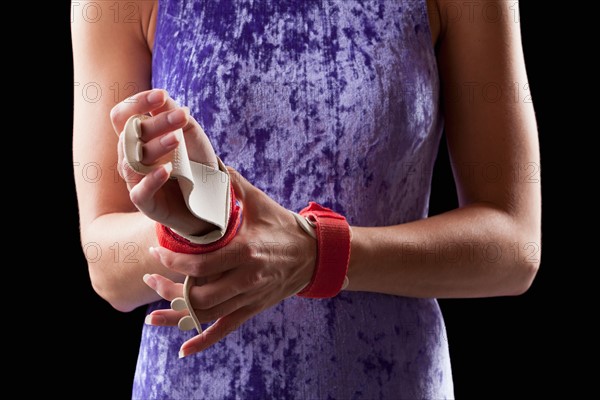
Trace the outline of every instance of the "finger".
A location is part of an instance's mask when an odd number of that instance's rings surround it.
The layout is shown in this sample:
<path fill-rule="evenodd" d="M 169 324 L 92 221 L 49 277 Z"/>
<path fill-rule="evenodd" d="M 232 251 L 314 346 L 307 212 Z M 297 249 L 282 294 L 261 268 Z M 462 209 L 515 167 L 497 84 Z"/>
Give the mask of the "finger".
<path fill-rule="evenodd" d="M 189 275 L 197 277 L 209 277 L 217 275 L 239 267 L 246 258 L 242 256 L 241 247 L 234 238 L 232 242 L 220 249 L 209 253 L 199 254 L 190 254 L 174 252 L 164 247 L 153 247 L 152 250 L 158 257 L 161 263 L 166 267 L 183 275 Z"/>
<path fill-rule="evenodd" d="M 161 159 L 178 146 L 179 140 L 175 131 L 171 131 L 142 145 L 142 164 L 147 165 L 152 165 L 160 162 Z"/>
<path fill-rule="evenodd" d="M 155 195 L 168 180 L 172 169 L 172 163 L 168 163 L 158 167 L 152 172 L 142 178 L 139 183 L 134 186 L 130 189 L 130 200 L 139 210 L 152 217 L 156 210 L 156 206 Z"/>
<path fill-rule="evenodd" d="M 149 113 L 159 108 L 164 105 L 168 98 L 168 94 L 163 89 L 153 89 L 138 93 L 119 103 L 112 108 L 110 114 L 110 118 L 114 129 L 117 134 L 120 134 L 124 127 L 126 122 L 132 115 Z"/>
<path fill-rule="evenodd" d="M 206 323 L 217 320 L 238 310 L 252 303 L 252 298 L 245 293 L 240 295 L 236 296 L 229 300 L 209 309 L 204 309 L 194 308 L 194 312 L 198 320 L 202 323 Z M 195 302 L 192 298 L 192 303 L 196 303 Z"/>
<path fill-rule="evenodd" d="M 194 118 L 190 116 L 187 124 L 183 129 L 184 136 L 190 159 L 192 161 L 198 162 L 212 167 L 218 169 L 217 157 L 211 142 L 201 126 Z"/>
<path fill-rule="evenodd" d="M 172 97 L 168 96 L 163 104 L 159 107 L 151 111 L 150 113 L 153 117 L 159 114 L 164 113 L 170 110 L 173 110 L 180 107 L 180 106 Z"/>
<path fill-rule="evenodd" d="M 121 177 L 126 183 L 129 190 L 132 190 L 144 177 L 144 175 L 138 173 L 133 169 L 129 163 L 123 161 L 122 166 L 119 170 L 119 173 Z"/>
<path fill-rule="evenodd" d="M 143 278 L 144 282 L 165 300 L 170 301 L 178 297 L 182 297 L 183 291 L 183 285 L 172 281 L 170 279 L 166 278 L 159 274 L 146 274 Z"/>
<path fill-rule="evenodd" d="M 187 310 L 183 311 L 177 311 L 169 309 L 164 309 L 162 310 L 156 310 L 146 316 L 145 321 L 146 325 L 159 326 L 178 326 L 180 319 L 188 315 Z"/>
<path fill-rule="evenodd" d="M 204 330 L 202 334 L 197 335 L 185 342 L 183 344 L 180 349 L 179 358 L 182 358 L 202 351 L 215 344 L 229 334 L 237 330 L 243 323 L 257 313 L 252 307 L 246 307 L 238 310 L 233 313 L 219 319 L 212 325 L 205 330 Z"/>
<path fill-rule="evenodd" d="M 235 192 L 237 198 L 243 203 L 249 193 L 257 189 L 238 172 L 238 171 L 231 167 L 227 166 L 230 176 L 231 183 Z"/>
<path fill-rule="evenodd" d="M 221 279 L 198 286 L 191 287 L 189 295 L 192 305 L 195 309 L 204 310 L 210 310 L 217 307 L 226 308 L 232 310 L 241 307 L 244 297 L 239 297 L 242 295 L 255 292 L 269 284 L 273 278 L 261 273 L 258 269 L 254 269 L 244 266 L 242 266 L 225 273 Z M 231 302 L 231 304 L 226 304 L 226 302 Z"/>
<path fill-rule="evenodd" d="M 235 192 L 237 198 L 242 204 L 244 215 L 244 219 L 249 221 L 256 219 L 260 220 L 266 214 L 270 214 L 266 210 L 282 209 L 282 207 L 275 201 L 261 190 L 254 186 L 249 181 L 233 168 L 227 167 L 230 174 L 232 186 Z M 294 221 L 294 217 L 290 213 L 286 213 L 285 216 L 294 226 L 297 225 Z M 242 230 L 244 226 L 242 225 Z"/>
<path fill-rule="evenodd" d="M 148 142 L 153 139 L 175 130 L 188 126 L 189 110 L 187 107 L 177 107 L 169 111 L 158 114 L 150 118 L 145 119 L 141 121 L 141 141 Z"/>
<path fill-rule="evenodd" d="M 124 138 L 120 137 L 118 143 L 118 158 L 119 162 L 117 170 L 120 176 L 127 184 L 129 190 L 138 183 L 140 182 L 143 177 L 143 175 L 136 172 L 124 159 L 123 143 L 122 142 Z"/>

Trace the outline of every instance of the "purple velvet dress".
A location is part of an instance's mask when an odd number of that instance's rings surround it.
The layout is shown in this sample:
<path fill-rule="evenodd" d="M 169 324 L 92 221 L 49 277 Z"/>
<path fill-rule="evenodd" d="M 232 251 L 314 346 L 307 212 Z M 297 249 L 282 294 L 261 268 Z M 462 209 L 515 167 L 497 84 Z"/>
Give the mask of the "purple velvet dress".
<path fill-rule="evenodd" d="M 443 126 L 439 100 L 439 81 L 425 0 L 160 0 L 153 58 L 153 86 L 166 89 L 181 105 L 187 105 L 206 131 L 220 157 L 283 206 L 296 212 L 313 200 L 344 214 L 352 226 L 379 226 L 397 224 L 427 218 L 432 170 Z M 421 299 L 362 292 L 344 292 L 332 299 L 318 300 L 292 297 L 252 318 L 216 345 L 199 354 L 178 360 L 178 347 L 196 331 L 181 332 L 177 327 L 144 326 L 132 393 L 133 399 L 441 399 L 454 397 L 449 352 L 442 315 L 436 299 Z M 166 301 L 150 304 L 148 311 L 170 307 Z"/>

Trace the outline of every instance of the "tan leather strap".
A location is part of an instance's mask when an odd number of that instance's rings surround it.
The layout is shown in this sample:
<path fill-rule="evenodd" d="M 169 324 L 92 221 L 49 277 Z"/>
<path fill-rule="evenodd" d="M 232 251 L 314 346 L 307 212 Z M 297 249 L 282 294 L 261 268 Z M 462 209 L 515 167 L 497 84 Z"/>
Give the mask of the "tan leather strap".
<path fill-rule="evenodd" d="M 295 212 L 290 211 L 295 218 L 299 226 L 310 236 L 314 239 L 317 240 L 316 228 L 314 223 L 310 219 Z M 349 284 L 349 279 L 346 275 L 343 282 L 342 289 L 343 291 Z M 300 289 L 300 291 L 304 290 L 308 284 L 304 288 Z"/>
<path fill-rule="evenodd" d="M 189 296 L 190 291 L 192 287 L 197 284 L 196 279 L 188 275 L 185 279 L 183 291 L 184 297 L 180 297 L 176 298 L 171 301 L 171 308 L 176 311 L 188 311 L 188 315 L 181 318 L 178 323 L 178 328 L 185 331 L 189 330 L 196 329 L 198 333 L 202 333 L 203 330 L 199 321 L 193 309 Z"/>

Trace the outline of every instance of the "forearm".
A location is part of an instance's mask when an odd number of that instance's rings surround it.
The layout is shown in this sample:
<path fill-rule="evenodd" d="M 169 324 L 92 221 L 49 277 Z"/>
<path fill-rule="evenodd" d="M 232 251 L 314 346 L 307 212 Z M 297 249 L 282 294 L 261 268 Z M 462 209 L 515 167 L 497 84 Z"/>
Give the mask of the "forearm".
<path fill-rule="evenodd" d="M 414 297 L 457 298 L 482 297 L 520 294 L 527 290 L 536 273 L 540 257 L 540 236 L 536 218 L 532 218 L 533 223 L 482 203 L 476 203 L 433 217 L 405 224 L 386 227 L 353 227 L 353 234 L 349 276 L 350 284 L 347 290 L 367 291 Z"/>
<path fill-rule="evenodd" d="M 115 213 L 102 215 L 81 230 L 82 247 L 87 261 L 91 282 L 95 291 L 115 308 L 121 311 L 128 312 L 140 306 L 160 299 L 160 297 L 143 282 L 142 278 L 145 273 L 159 273 L 176 281 L 182 281 L 184 277 L 167 269 L 150 256 L 148 248 L 157 244 L 154 226 L 155 222 L 149 219 L 139 212 Z"/>

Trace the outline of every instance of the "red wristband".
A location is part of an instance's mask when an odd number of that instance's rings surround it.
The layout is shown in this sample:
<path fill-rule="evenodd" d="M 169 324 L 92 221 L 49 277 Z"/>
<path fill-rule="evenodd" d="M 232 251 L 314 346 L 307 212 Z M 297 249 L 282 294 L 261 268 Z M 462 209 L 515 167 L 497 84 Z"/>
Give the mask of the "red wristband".
<path fill-rule="evenodd" d="M 302 216 L 306 217 L 316 226 L 317 244 L 317 258 L 314 272 L 310 284 L 296 295 L 301 297 L 314 298 L 330 298 L 335 296 L 341 291 L 348 268 L 350 256 L 350 228 L 345 217 L 333 211 L 314 202 L 310 202 L 308 206 L 298 213 Z"/>
<path fill-rule="evenodd" d="M 240 208 L 236 201 L 235 192 L 231 186 L 231 203 L 229 220 L 225 235 L 218 240 L 209 244 L 200 244 L 194 243 L 176 233 L 166 226 L 156 222 L 156 234 L 158 239 L 159 245 L 166 248 L 179 253 L 200 254 L 211 252 L 219 249 L 227 245 L 236 235 L 241 219 L 241 213 Z"/>

